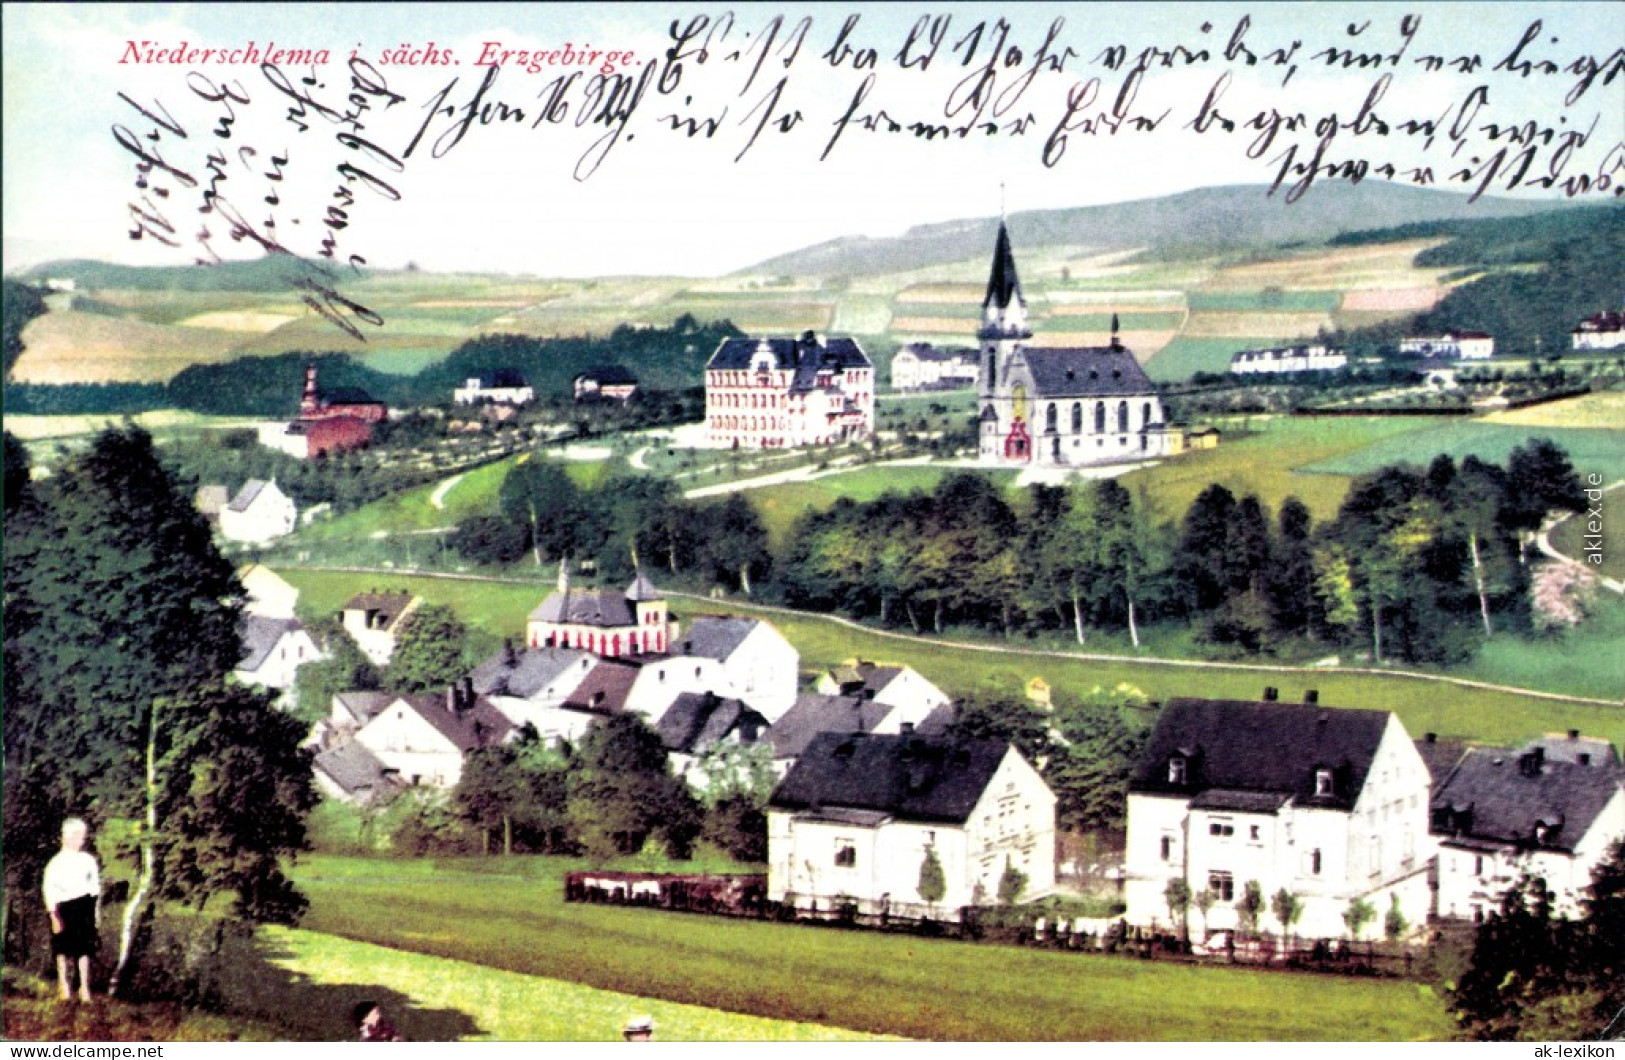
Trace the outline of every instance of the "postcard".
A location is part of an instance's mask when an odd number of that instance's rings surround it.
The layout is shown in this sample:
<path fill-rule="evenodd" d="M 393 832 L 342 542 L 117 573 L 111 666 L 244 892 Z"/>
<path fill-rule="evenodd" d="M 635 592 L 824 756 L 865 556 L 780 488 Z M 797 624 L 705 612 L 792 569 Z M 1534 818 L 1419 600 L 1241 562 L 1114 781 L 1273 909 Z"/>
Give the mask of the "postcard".
<path fill-rule="evenodd" d="M 5 5 L 6 1037 L 47 1040 L 765 1041 L 1616 1040 L 1625 1030 L 1606 952 L 1625 870 L 1625 523 L 1618 492 L 1625 449 L 1625 11 L 1610 3 L 1223 3 Z"/>

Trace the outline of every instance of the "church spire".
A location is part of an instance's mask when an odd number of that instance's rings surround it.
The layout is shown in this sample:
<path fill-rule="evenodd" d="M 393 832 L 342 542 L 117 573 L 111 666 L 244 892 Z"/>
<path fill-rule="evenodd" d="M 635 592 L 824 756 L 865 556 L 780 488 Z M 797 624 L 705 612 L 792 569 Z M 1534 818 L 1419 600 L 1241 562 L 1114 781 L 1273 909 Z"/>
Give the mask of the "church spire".
<path fill-rule="evenodd" d="M 1025 301 L 1020 285 L 1007 227 L 1001 216 L 991 270 L 983 305 L 984 311 L 991 308 L 1001 310 L 1009 308 L 1013 300 L 1024 307 Z"/>

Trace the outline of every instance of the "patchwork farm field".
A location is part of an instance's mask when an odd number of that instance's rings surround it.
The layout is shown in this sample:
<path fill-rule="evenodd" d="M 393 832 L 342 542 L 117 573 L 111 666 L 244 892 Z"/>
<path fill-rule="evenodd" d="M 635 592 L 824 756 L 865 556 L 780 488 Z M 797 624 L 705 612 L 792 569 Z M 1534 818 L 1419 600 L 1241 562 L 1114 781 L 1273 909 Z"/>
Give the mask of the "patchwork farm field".
<path fill-rule="evenodd" d="M 1625 706 L 1608 707 L 1390 674 L 1349 673 L 1323 668 L 1201 662 L 1170 662 L 1147 658 L 1087 658 L 1070 651 L 1025 650 L 1008 642 L 927 639 L 859 627 L 837 619 L 758 606 L 739 599 L 719 601 L 672 592 L 685 621 L 704 613 L 758 614 L 774 623 L 799 651 L 804 678 L 855 657 L 907 663 L 954 696 L 979 691 L 1016 696 L 1030 678 L 1039 674 L 1056 687 L 1076 691 L 1128 683 L 1155 700 L 1194 694 L 1223 698 L 1256 699 L 1267 684 L 1280 688 L 1284 699 L 1296 699 L 1308 688 L 1319 689 L 1324 705 L 1393 710 L 1414 735 L 1430 731 L 1487 743 L 1517 744 L 1539 734 L 1577 728 L 1625 744 Z M 301 591 L 301 609 L 313 614 L 333 613 L 355 592 L 371 589 L 404 589 L 451 608 L 472 627 L 495 637 L 520 635 L 527 616 L 552 588 L 553 570 L 543 566 L 530 584 L 387 574 L 277 569 Z M 1595 659 L 1609 643 L 1611 627 L 1575 646 L 1589 689 L 1609 679 Z M 1144 655 L 1154 655 L 1156 642 L 1148 638 Z M 1585 696 L 1587 691 L 1558 688 L 1551 690 Z"/>
<path fill-rule="evenodd" d="M 1451 422 L 1433 422 L 1425 428 L 1376 441 L 1360 449 L 1331 456 L 1303 465 L 1304 471 L 1353 476 L 1371 472 L 1390 464 L 1407 463 L 1424 468 L 1437 454 L 1449 454 L 1458 461 L 1471 454 L 1491 462 L 1504 464 L 1512 450 L 1536 438 L 1545 438 L 1565 448 L 1579 473 L 1597 472 L 1612 481 L 1625 466 L 1625 430 L 1596 427 L 1545 427 L 1533 429 L 1521 425 L 1455 420 Z"/>
<path fill-rule="evenodd" d="M 582 984 L 595 990 L 556 994 L 565 1001 L 562 1022 L 585 1018 L 599 1040 L 628 1010 L 609 991 L 647 999 L 663 1039 L 733 1037 L 756 1031 L 780 1040 L 835 1037 L 828 1027 L 937 1040 L 1434 1040 L 1448 1037 L 1451 1027 L 1438 998 L 1418 984 L 1160 964 L 1153 962 L 612 907 L 562 903 L 562 874 L 574 863 L 548 858 L 418 861 L 315 857 L 301 863 L 295 877 L 312 902 L 304 928 L 406 952 L 388 958 L 367 947 L 352 970 L 342 949 L 312 974 L 321 982 L 382 979 L 374 960 L 403 960 L 416 953 L 472 964 L 466 984 L 432 979 L 422 1002 L 459 1015 L 493 1038 L 503 1010 L 531 1008 L 501 993 L 535 980 L 498 978 L 484 969 Z M 301 932 L 270 936 L 307 967 L 315 958 Z M 508 1019 L 549 1019 L 516 1011 Z M 744 1017 L 781 1021 L 763 1026 Z"/>

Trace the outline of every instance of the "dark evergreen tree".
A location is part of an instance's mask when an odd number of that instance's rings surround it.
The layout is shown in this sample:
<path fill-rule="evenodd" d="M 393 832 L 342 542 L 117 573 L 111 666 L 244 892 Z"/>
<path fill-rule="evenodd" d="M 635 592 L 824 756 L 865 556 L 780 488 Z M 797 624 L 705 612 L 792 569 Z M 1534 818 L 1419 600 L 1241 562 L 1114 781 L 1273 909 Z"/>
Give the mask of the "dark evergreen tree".
<path fill-rule="evenodd" d="M 1203 490 L 1187 510 L 1182 523 L 1177 562 L 1181 582 L 1185 585 L 1190 606 L 1199 611 L 1216 609 L 1227 597 L 1229 588 L 1226 575 L 1229 563 L 1227 552 L 1236 502 L 1232 492 L 1220 485 L 1214 484 Z"/>

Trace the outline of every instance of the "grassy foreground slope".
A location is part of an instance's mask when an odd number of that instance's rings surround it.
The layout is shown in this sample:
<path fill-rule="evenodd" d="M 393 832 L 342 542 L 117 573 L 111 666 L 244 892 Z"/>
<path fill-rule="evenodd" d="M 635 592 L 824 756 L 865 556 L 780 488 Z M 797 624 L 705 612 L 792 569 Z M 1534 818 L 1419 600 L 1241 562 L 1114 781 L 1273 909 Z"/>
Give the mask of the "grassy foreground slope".
<path fill-rule="evenodd" d="M 557 859 L 531 858 L 410 862 L 319 857 L 302 864 L 297 879 L 311 900 L 306 928 L 396 948 L 670 1001 L 775 1019 L 940 1040 L 1409 1040 L 1447 1038 L 1451 1026 L 1438 999 L 1417 983 L 1327 978 L 1236 969 L 1177 966 L 1119 957 L 1092 956 L 592 905 L 566 905 L 562 900 L 562 872 L 571 864 Z"/>
<path fill-rule="evenodd" d="M 982 690 L 1014 695 L 1036 674 L 1066 692 L 1128 682 L 1156 699 L 1193 695 L 1256 699 L 1266 684 L 1279 687 L 1284 700 L 1298 699 L 1306 688 L 1316 688 L 1327 706 L 1393 710 L 1415 737 L 1427 732 L 1494 743 L 1519 743 L 1541 734 L 1575 728 L 1625 744 L 1625 708 L 1597 706 L 1408 677 L 1260 666 L 1236 667 L 1213 663 L 1173 665 L 1142 660 L 1090 660 L 1073 655 L 974 650 L 964 644 L 923 640 L 852 627 L 817 616 L 761 608 L 736 600 L 722 602 L 692 597 L 675 601 L 675 610 L 688 622 L 697 614 L 725 612 L 763 614 L 799 649 L 804 674 L 856 657 L 907 663 L 953 695 Z M 542 567 L 533 585 L 361 573 L 284 570 L 280 572 L 301 591 L 301 605 L 317 613 L 331 613 L 353 593 L 371 588 L 407 588 L 433 603 L 448 605 L 473 627 L 498 636 L 521 637 L 526 617 L 555 585 L 555 571 Z"/>

